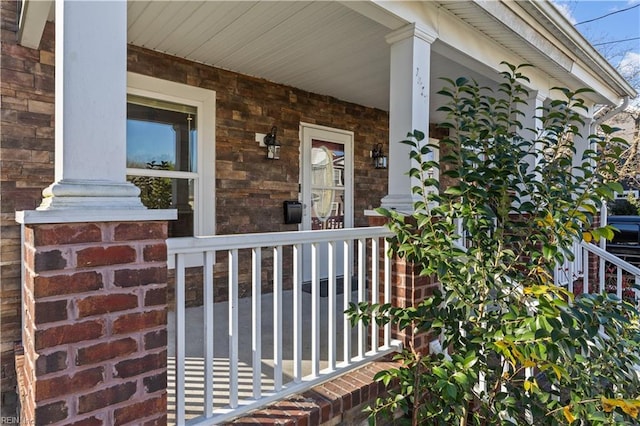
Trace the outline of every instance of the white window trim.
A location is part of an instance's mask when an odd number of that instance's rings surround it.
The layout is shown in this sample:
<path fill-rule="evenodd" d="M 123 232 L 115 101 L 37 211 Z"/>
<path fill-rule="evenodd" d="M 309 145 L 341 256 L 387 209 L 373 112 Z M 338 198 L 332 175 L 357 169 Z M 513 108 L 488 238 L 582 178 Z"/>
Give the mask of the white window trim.
<path fill-rule="evenodd" d="M 215 114 L 216 102 L 216 92 L 211 90 L 169 81 L 134 73 L 127 72 L 127 92 L 131 94 L 193 106 L 197 108 L 197 121 L 196 125 L 198 130 L 197 147 L 197 169 L 198 181 L 194 203 L 194 236 L 200 236 L 215 235 Z"/>

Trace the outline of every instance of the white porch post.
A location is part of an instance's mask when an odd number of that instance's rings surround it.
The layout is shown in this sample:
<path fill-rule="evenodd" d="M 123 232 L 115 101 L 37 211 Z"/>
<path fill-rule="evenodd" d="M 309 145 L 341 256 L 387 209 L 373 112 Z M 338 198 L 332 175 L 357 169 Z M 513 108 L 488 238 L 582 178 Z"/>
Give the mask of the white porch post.
<path fill-rule="evenodd" d="M 547 97 L 539 92 L 535 91 L 536 92 L 530 92 L 530 96 L 525 105 L 521 105 L 520 108 L 524 114 L 520 119 L 524 128 L 519 132 L 523 138 L 531 140 L 535 139 L 539 136 L 538 134 L 542 129 L 542 122 L 538 117 L 542 116 L 542 111 L 538 108 L 542 108 Z M 529 158 L 529 171 L 533 170 L 537 165 L 541 158 Z M 540 149 L 539 145 L 537 148 Z"/>
<path fill-rule="evenodd" d="M 23 306 L 22 343 L 25 350 L 17 369 L 22 418 L 37 424 L 76 424 L 97 419 L 125 419 L 134 424 L 166 423 L 166 375 L 167 303 L 160 296 L 167 292 L 166 259 L 167 221 L 176 219 L 176 210 L 147 210 L 140 201 L 138 188 L 126 181 L 126 65 L 127 1 L 56 0 L 55 42 L 55 182 L 43 191 L 44 200 L 38 210 L 16 212 L 16 220 L 22 224 L 22 294 Z M 117 349 L 107 357 L 87 354 L 84 349 L 126 340 L 133 342 L 123 352 Z M 47 360 L 53 353 L 64 361 L 54 369 L 39 368 L 40 360 Z M 153 360 L 138 364 L 134 372 L 124 364 L 133 360 Z M 69 386 L 70 377 L 83 377 L 78 386 Z M 125 300 L 122 306 L 114 306 L 113 300 Z M 151 335 L 153 344 L 141 344 Z M 145 321 L 131 321 L 139 316 Z"/>
<path fill-rule="evenodd" d="M 578 127 L 579 135 L 575 135 L 574 140 L 575 154 L 573 158 L 573 166 L 577 167 L 581 165 L 583 161 L 583 156 L 586 150 L 591 149 L 595 149 L 596 147 L 592 145 L 590 137 L 592 131 L 592 127 L 591 123 L 594 118 L 590 115 L 585 115 L 581 114 L 581 118 L 584 120 L 584 124 L 576 123 L 577 127 Z"/>
<path fill-rule="evenodd" d="M 126 67 L 127 1 L 56 1 L 56 54 L 55 111 L 56 116 L 55 139 L 55 182 L 43 191 L 44 200 L 38 210 L 83 209 L 145 209 L 138 196 L 140 190 L 132 184 L 126 182 Z"/>
<path fill-rule="evenodd" d="M 405 212 L 413 211 L 414 196 L 411 189 L 416 183 L 407 174 L 412 166 L 412 161 L 409 156 L 410 147 L 398 142 L 405 139 L 408 132 L 419 130 L 425 133 L 425 144 L 428 140 L 430 80 L 430 64 L 431 44 L 437 38 L 432 31 L 410 24 L 388 35 L 386 39 L 391 46 L 389 133 L 389 170 L 388 193 L 382 200 L 382 207 Z"/>

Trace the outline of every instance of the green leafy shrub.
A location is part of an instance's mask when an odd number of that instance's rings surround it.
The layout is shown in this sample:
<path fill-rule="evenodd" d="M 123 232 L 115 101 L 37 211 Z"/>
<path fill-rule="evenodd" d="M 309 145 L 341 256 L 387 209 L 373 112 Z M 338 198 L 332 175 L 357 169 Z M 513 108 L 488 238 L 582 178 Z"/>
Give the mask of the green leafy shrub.
<path fill-rule="evenodd" d="M 602 203 L 622 189 L 616 182 L 616 152 L 603 154 L 602 148 L 611 141 L 622 142 L 611 135 L 615 129 L 603 126 L 603 136 L 590 135 L 591 146 L 576 165 L 574 139 L 584 124 L 579 112 L 587 109 L 578 91 L 559 89 L 563 97 L 537 112 L 542 131 L 522 128 L 520 108 L 529 95 L 519 81 L 527 81 L 520 68 L 510 64 L 496 93 L 465 78 L 445 79 L 446 85 L 439 93 L 450 100 L 441 110 L 449 115 L 443 126 L 449 128 L 451 136 L 439 142 L 442 155 L 439 163 L 425 160 L 432 149 L 420 131 L 410 133 L 407 140 L 415 166 L 408 173 L 420 183 L 412 189 L 417 198 L 411 216 L 379 208 L 393 233 L 391 253 L 419 266 L 422 275 L 435 277 L 441 288 L 417 306 L 405 308 L 364 303 L 350 307 L 351 320 L 375 318 L 380 324 L 391 322 L 401 329 L 418 330 L 439 337 L 446 352 L 425 354 L 410 346 L 397 356 L 399 367 L 378 374 L 377 381 L 399 383 L 399 389 L 371 406 L 371 422 L 402 409 L 406 416 L 396 422 L 417 425 L 482 425 L 631 424 L 640 407 L 638 393 L 640 382 L 634 366 L 638 364 L 638 317 L 634 306 L 607 294 L 575 296 L 553 282 L 555 267 L 571 256 L 575 239 L 588 241 L 612 237 L 611 227 L 592 228 L 593 219 Z M 436 167 L 455 184 L 441 189 L 432 172 Z M 457 230 L 459 220 L 467 233 L 465 247 Z"/>

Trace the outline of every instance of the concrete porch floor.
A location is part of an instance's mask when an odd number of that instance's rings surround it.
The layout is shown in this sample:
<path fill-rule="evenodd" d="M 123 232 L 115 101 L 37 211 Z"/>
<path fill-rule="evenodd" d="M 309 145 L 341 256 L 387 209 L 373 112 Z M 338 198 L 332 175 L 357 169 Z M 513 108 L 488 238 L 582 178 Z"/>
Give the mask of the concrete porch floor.
<path fill-rule="evenodd" d="M 185 400 L 187 418 L 197 417 L 203 413 L 204 371 L 204 311 L 202 307 L 187 308 L 186 314 L 187 334 L 185 340 L 186 357 Z M 213 363 L 214 408 L 220 408 L 228 405 L 229 389 L 229 360 L 228 301 L 214 304 L 214 359 Z M 251 343 L 251 327 L 252 319 L 251 298 L 242 298 L 238 300 L 239 398 L 251 398 L 253 386 L 253 367 Z M 273 390 L 273 294 L 268 293 L 261 296 L 262 351 L 261 360 L 262 390 L 268 392 Z M 293 290 L 283 291 L 282 328 L 283 376 L 281 383 L 285 384 L 293 379 Z M 168 322 L 168 382 L 169 396 L 168 401 L 169 423 L 173 424 L 175 413 L 175 313 L 170 311 Z M 310 293 L 302 292 L 302 309 L 303 359 L 302 366 L 303 376 L 311 374 L 311 311 L 312 297 Z M 320 369 L 327 367 L 327 341 L 328 297 L 320 297 Z M 336 351 L 337 362 L 343 361 L 343 303 L 344 295 L 339 293 L 336 298 L 336 308 L 335 312 L 337 345 Z M 352 356 L 357 355 L 357 328 L 349 328 L 352 338 Z M 357 300 L 357 291 L 351 293 L 351 301 Z"/>

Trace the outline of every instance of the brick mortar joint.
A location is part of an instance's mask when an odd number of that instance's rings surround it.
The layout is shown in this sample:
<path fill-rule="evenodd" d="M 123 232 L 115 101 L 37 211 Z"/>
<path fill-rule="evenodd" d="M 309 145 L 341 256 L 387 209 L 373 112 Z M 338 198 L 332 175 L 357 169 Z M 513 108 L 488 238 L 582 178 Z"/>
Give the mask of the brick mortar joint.
<path fill-rule="evenodd" d="M 113 404 L 109 404 L 102 408 L 84 413 L 79 413 L 73 408 L 77 408 L 80 399 L 112 388 L 130 383 L 134 384 L 136 390 L 132 397 L 141 400 L 156 398 L 166 392 L 166 389 L 160 389 L 153 392 L 147 392 L 144 385 L 144 379 L 151 376 L 165 373 L 167 369 L 165 367 L 145 372 L 142 374 L 126 378 L 114 377 L 112 374 L 108 375 L 105 367 L 105 375 L 102 380 L 96 385 L 90 388 L 58 394 L 49 398 L 43 399 L 36 401 L 36 405 L 42 406 L 61 401 L 67 402 L 70 409 L 69 413 L 69 417 L 73 417 L 77 415 L 84 416 L 97 411 L 105 409 L 112 410 L 129 406 L 131 401 L 127 400 Z M 46 380 L 55 379 L 57 376 L 44 378 L 38 377 L 33 381 L 29 381 L 30 387 L 30 391 L 35 396 L 34 387 L 42 380 Z M 79 371 L 81 372 L 90 370 L 96 366 Z M 66 376 L 73 377 L 74 374 L 67 374 Z M 60 378 L 66 375 L 61 375 Z"/>
<path fill-rule="evenodd" d="M 87 266 L 80 266 L 74 265 L 61 269 L 46 270 L 38 272 L 34 272 L 31 268 L 27 268 L 27 272 L 29 273 L 34 277 L 40 277 L 47 278 L 61 276 L 71 276 L 78 273 L 91 272 L 101 273 L 122 270 L 142 270 L 152 268 L 167 268 L 167 261 L 162 260 L 158 261 L 145 261 L 141 259 L 140 261 L 125 263 L 119 263 L 107 265 Z M 165 284 L 163 283 L 155 283 L 158 284 Z"/>
<path fill-rule="evenodd" d="M 77 243 L 61 244 L 55 244 L 24 246 L 36 253 L 40 253 L 54 250 L 67 251 L 76 253 L 79 251 L 90 248 L 130 247 L 143 249 L 146 247 L 150 247 L 160 245 L 166 245 L 166 241 L 155 239 L 153 240 L 116 240 Z"/>

